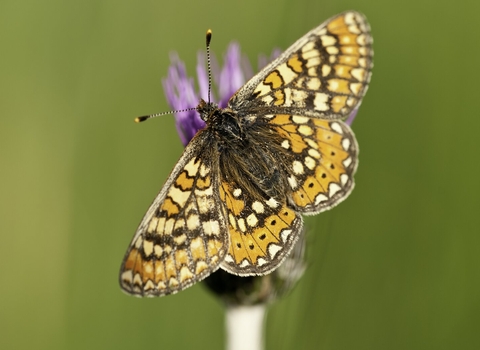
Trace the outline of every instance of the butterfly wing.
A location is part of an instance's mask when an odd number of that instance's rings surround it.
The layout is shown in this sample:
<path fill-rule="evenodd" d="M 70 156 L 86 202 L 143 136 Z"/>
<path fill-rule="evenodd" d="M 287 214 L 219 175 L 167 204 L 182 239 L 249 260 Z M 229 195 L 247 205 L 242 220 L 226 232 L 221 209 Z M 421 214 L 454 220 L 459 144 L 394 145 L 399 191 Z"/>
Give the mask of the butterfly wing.
<path fill-rule="evenodd" d="M 339 120 L 328 120 L 301 116 L 281 115 L 264 116 L 276 132 L 281 135 L 280 141 L 282 147 L 293 155 L 291 164 L 287 164 L 287 180 L 291 190 L 290 199 L 293 207 L 298 211 L 304 214 L 315 214 L 329 209 L 341 202 L 350 194 L 354 186 L 354 176 L 358 162 L 358 146 L 352 130 L 346 124 Z"/>
<path fill-rule="evenodd" d="M 302 217 L 292 209 L 287 207 L 286 203 L 282 203 L 273 198 L 265 199 L 256 198 L 238 183 L 222 181 L 220 188 L 220 197 L 225 204 L 228 220 L 230 239 L 229 249 L 221 268 L 233 274 L 242 276 L 257 275 L 263 275 L 272 271 L 277 268 L 290 252 L 298 238 L 302 227 Z"/>
<path fill-rule="evenodd" d="M 245 84 L 229 101 L 229 107 L 244 115 L 274 113 L 299 115 L 329 119 L 342 119 L 348 117 L 353 110 L 358 107 L 367 89 L 371 74 L 373 53 L 370 28 L 365 17 L 358 12 L 350 11 L 336 16 L 328 20 L 302 37 L 276 59 Z"/>
<path fill-rule="evenodd" d="M 182 156 L 170 175 L 161 191 L 152 204 L 140 224 L 123 260 L 120 273 L 120 285 L 125 292 L 138 296 L 160 296 L 178 292 L 201 280 L 217 269 L 223 260 L 228 249 L 228 230 L 222 204 L 219 196 L 218 157 L 215 153 L 215 147 L 208 147 L 204 132 L 200 132 L 187 146 Z"/>

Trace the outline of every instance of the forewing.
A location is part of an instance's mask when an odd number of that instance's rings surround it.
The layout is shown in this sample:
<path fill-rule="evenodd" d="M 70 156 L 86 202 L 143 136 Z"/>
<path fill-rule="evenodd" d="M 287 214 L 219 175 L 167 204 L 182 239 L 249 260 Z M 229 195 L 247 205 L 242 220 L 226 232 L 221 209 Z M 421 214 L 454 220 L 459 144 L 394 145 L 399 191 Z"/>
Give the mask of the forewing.
<path fill-rule="evenodd" d="M 275 113 L 294 114 L 327 119 L 345 119 L 360 103 L 363 96 L 366 92 L 370 79 L 373 60 L 372 38 L 367 20 L 361 13 L 350 11 L 336 16 L 328 20 L 302 37 L 275 60 L 243 86 L 230 100 L 229 107 L 241 113 L 248 114 L 257 113 L 262 114 Z"/>
<path fill-rule="evenodd" d="M 353 132 L 348 125 L 339 120 L 325 120 L 301 116 L 279 115 L 264 116 L 271 124 L 274 130 L 282 136 L 281 146 L 294 154 L 293 162 L 287 166 L 287 180 L 292 192 L 290 198 L 295 209 L 304 214 L 315 214 L 329 209 L 341 202 L 350 194 L 354 186 L 354 175 L 358 162 L 358 146 Z"/>
<path fill-rule="evenodd" d="M 218 268 L 228 249 L 228 234 L 223 206 L 218 195 L 219 185 L 217 155 L 213 153 L 215 148 L 205 142 L 204 135 L 201 131 L 187 146 L 181 158 L 173 170 L 160 193 L 156 198 L 141 222 L 127 251 L 120 272 L 120 285 L 125 292 L 138 296 L 159 296 L 175 293 L 188 287 L 207 276 Z"/>
<path fill-rule="evenodd" d="M 222 269 L 234 274 L 242 276 L 257 275 L 264 275 L 276 269 L 283 261 L 292 249 L 299 236 L 302 226 L 302 217 L 284 203 L 279 202 L 273 198 L 263 199 L 256 198 L 237 183 L 222 181 L 220 188 L 220 196 L 226 207 L 230 237 L 230 243 L 227 255 L 221 265 Z"/>

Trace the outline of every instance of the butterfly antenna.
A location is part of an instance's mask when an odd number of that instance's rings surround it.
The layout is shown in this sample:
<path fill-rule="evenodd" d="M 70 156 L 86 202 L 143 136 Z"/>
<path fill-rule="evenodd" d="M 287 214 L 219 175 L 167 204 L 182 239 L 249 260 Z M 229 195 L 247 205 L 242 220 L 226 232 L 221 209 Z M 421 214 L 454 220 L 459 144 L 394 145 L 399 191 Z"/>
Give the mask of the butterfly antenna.
<path fill-rule="evenodd" d="M 211 100 L 211 96 L 210 98 L 211 92 L 212 79 L 211 68 L 210 47 L 211 37 L 212 39 L 212 33 L 211 29 L 208 29 L 206 35 L 206 53 L 207 57 L 208 77 L 208 104 L 210 104 Z"/>
<path fill-rule="evenodd" d="M 136 117 L 134 121 L 137 123 L 143 122 L 149 119 L 154 118 L 160 116 L 185 112 L 189 111 L 196 110 L 196 108 L 186 108 L 188 109 L 170 111 L 166 112 L 159 113 L 155 114 Z"/>

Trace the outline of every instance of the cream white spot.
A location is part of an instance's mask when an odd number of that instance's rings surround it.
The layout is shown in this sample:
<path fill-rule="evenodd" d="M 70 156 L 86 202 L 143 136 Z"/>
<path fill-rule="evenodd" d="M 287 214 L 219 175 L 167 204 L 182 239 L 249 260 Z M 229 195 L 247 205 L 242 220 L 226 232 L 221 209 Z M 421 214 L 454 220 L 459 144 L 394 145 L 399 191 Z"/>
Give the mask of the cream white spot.
<path fill-rule="evenodd" d="M 166 284 L 162 281 L 157 284 L 157 289 L 162 290 L 166 289 Z"/>
<path fill-rule="evenodd" d="M 366 47 L 360 47 L 359 49 L 358 47 L 358 51 L 362 56 L 366 56 L 368 55 L 368 51 Z"/>
<path fill-rule="evenodd" d="M 261 214 L 264 213 L 264 207 L 262 203 L 258 201 L 256 201 L 252 203 L 252 208 L 257 214 Z"/>
<path fill-rule="evenodd" d="M 138 273 L 136 274 L 135 275 L 133 281 L 134 284 L 143 285 L 142 279 L 139 273 Z"/>
<path fill-rule="evenodd" d="M 268 246 L 268 253 L 271 259 L 274 259 L 277 254 L 282 250 L 282 247 L 276 244 L 273 244 L 273 243 Z"/>
<path fill-rule="evenodd" d="M 193 276 L 192 272 L 187 268 L 189 267 L 183 266 L 180 271 L 180 280 L 183 282 L 188 279 L 191 279 Z"/>
<path fill-rule="evenodd" d="M 348 27 L 349 31 L 354 34 L 360 34 L 361 32 L 361 31 L 359 27 L 355 25 L 352 25 Z"/>
<path fill-rule="evenodd" d="M 306 52 L 305 51 L 302 55 L 302 58 L 305 60 L 310 60 L 315 58 L 319 58 L 320 54 L 318 50 L 314 49 L 311 50 Z M 308 66 L 308 63 L 307 64 Z"/>
<path fill-rule="evenodd" d="M 196 250 L 199 249 L 204 248 L 203 242 L 201 238 L 199 236 L 191 241 L 190 246 L 192 250 Z"/>
<path fill-rule="evenodd" d="M 263 99 L 260 99 L 268 105 L 271 105 L 273 103 L 274 99 L 272 96 L 268 95 L 267 95 L 261 98 Z"/>
<path fill-rule="evenodd" d="M 168 284 L 169 282 L 169 287 L 172 288 L 177 288 L 179 285 L 179 283 L 177 279 L 172 277 L 172 279 L 171 277 L 169 281 Z"/>
<path fill-rule="evenodd" d="M 346 158 L 343 162 L 344 167 L 347 168 L 349 167 L 352 162 L 352 158 L 351 157 L 347 157 L 349 158 Z"/>
<path fill-rule="evenodd" d="M 192 158 L 184 167 L 184 169 L 187 173 L 188 176 L 191 177 L 195 176 L 197 174 L 200 163 L 198 162 L 195 163 L 195 158 Z"/>
<path fill-rule="evenodd" d="M 335 122 L 332 122 L 330 125 L 331 129 L 337 133 L 342 135 L 343 134 L 343 130 L 339 123 Z"/>
<path fill-rule="evenodd" d="M 318 76 L 317 75 L 317 67 L 312 67 L 308 69 L 308 75 L 314 77 Z"/>
<path fill-rule="evenodd" d="M 329 188 L 329 196 L 331 197 L 333 196 L 341 190 L 341 187 L 336 183 L 330 183 Z"/>
<path fill-rule="evenodd" d="M 318 57 L 312 57 L 307 61 L 306 66 L 307 68 L 319 66 L 321 62 L 320 58 Z"/>
<path fill-rule="evenodd" d="M 292 230 L 290 230 L 286 229 L 281 232 L 281 238 L 284 243 L 287 242 L 288 238 L 292 232 Z"/>
<path fill-rule="evenodd" d="M 359 45 L 363 46 L 367 44 L 367 42 L 365 34 L 362 34 L 358 35 L 356 40 Z"/>
<path fill-rule="evenodd" d="M 312 41 L 310 42 L 309 42 L 305 45 L 302 47 L 302 52 L 305 53 L 309 51 L 314 50 L 314 42 Z"/>
<path fill-rule="evenodd" d="M 318 149 L 319 148 L 318 144 L 314 141 L 308 138 L 307 137 L 304 141 L 312 148 L 314 149 Z"/>
<path fill-rule="evenodd" d="M 321 84 L 321 83 L 320 79 L 316 78 L 317 77 L 313 77 L 307 81 L 307 88 L 313 90 L 318 90 L 320 88 Z"/>
<path fill-rule="evenodd" d="M 172 186 L 168 192 L 168 196 L 176 203 L 181 207 L 183 207 L 188 199 L 191 193 L 191 191 L 183 191 L 176 187 Z"/>
<path fill-rule="evenodd" d="M 204 164 L 203 163 L 200 167 L 200 176 L 202 177 L 204 177 L 209 173 L 209 169 L 206 168 Z"/>
<path fill-rule="evenodd" d="M 341 176 L 340 174 L 340 181 L 342 185 L 344 185 L 348 182 L 349 178 L 350 177 L 346 174 L 342 174 Z"/>
<path fill-rule="evenodd" d="M 245 221 L 243 218 L 239 218 L 241 219 L 238 219 L 237 223 L 239 228 L 242 232 L 246 232 L 246 228 Z"/>
<path fill-rule="evenodd" d="M 128 270 L 124 272 L 123 271 L 121 278 L 121 279 L 123 282 L 131 284 L 133 280 L 133 275 L 132 270 Z"/>
<path fill-rule="evenodd" d="M 348 138 L 344 138 L 342 141 L 342 148 L 343 146 L 344 150 L 348 150 L 350 147 L 351 143 L 349 139 Z"/>
<path fill-rule="evenodd" d="M 251 213 L 246 219 L 247 223 L 250 227 L 255 227 L 257 225 L 258 221 L 258 220 L 255 214 Z"/>
<path fill-rule="evenodd" d="M 295 106 L 299 107 L 303 107 L 305 106 L 305 102 L 308 97 L 308 93 L 302 90 L 290 89 L 285 89 L 286 95 L 286 104 L 290 99 L 294 104 Z"/>
<path fill-rule="evenodd" d="M 271 197 L 267 202 L 266 200 L 266 204 L 270 207 L 272 208 L 276 208 L 278 207 L 278 203 L 275 199 Z"/>
<path fill-rule="evenodd" d="M 201 214 L 205 214 L 211 211 L 212 205 L 212 201 L 211 203 L 210 197 L 206 196 L 197 196 L 196 198 L 198 209 Z"/>
<path fill-rule="evenodd" d="M 224 261 L 228 263 L 234 263 L 234 261 L 233 257 L 229 254 L 228 253 L 225 257 Z"/>
<path fill-rule="evenodd" d="M 350 12 L 349 12 L 345 14 L 344 20 L 347 25 L 351 25 L 355 23 L 355 17 L 354 13 Z"/>
<path fill-rule="evenodd" d="M 255 90 L 256 93 L 259 93 L 260 96 L 264 95 L 270 92 L 271 90 L 271 88 L 269 86 L 262 83 L 260 84 L 259 84 Z"/>
<path fill-rule="evenodd" d="M 304 173 L 304 169 L 303 164 L 299 161 L 294 161 L 293 164 L 293 170 L 296 175 L 300 175 Z"/>
<path fill-rule="evenodd" d="M 286 140 L 282 141 L 281 146 L 286 149 L 289 149 L 290 148 L 290 144 L 289 140 L 285 139 Z"/>
<path fill-rule="evenodd" d="M 337 56 L 335 55 L 330 55 L 329 58 L 329 62 L 330 64 L 334 64 L 337 60 Z"/>
<path fill-rule="evenodd" d="M 291 176 L 287 178 L 289 184 L 292 189 L 296 189 L 298 186 L 298 184 L 296 178 L 293 176 Z"/>
<path fill-rule="evenodd" d="M 231 225 L 233 229 L 236 229 L 237 228 L 235 216 L 234 218 L 233 214 L 230 213 L 229 215 L 229 219 L 230 225 Z"/>
<path fill-rule="evenodd" d="M 339 53 L 339 49 L 337 47 L 333 46 L 330 46 L 325 48 L 328 54 L 333 55 L 337 55 Z"/>
<path fill-rule="evenodd" d="M 143 246 L 143 250 L 146 256 L 150 256 L 153 252 L 153 242 L 146 240 L 145 239 Z"/>
<path fill-rule="evenodd" d="M 175 223 L 174 228 L 175 230 L 179 229 L 183 229 L 185 226 L 185 220 L 183 219 L 178 219 Z"/>
<path fill-rule="evenodd" d="M 327 111 L 329 108 L 327 104 L 328 99 L 328 95 L 327 95 L 323 93 L 317 93 L 315 94 L 314 105 L 316 110 L 323 111 Z"/>
<path fill-rule="evenodd" d="M 238 198 L 242 193 L 242 190 L 239 188 L 235 188 L 237 189 L 234 189 L 233 193 L 234 197 Z"/>
<path fill-rule="evenodd" d="M 316 34 L 320 36 L 321 35 L 325 35 L 327 33 L 327 29 L 325 28 L 322 29 Z"/>
<path fill-rule="evenodd" d="M 189 231 L 196 230 L 200 225 L 200 223 L 199 216 L 195 214 L 192 214 L 188 216 L 187 221 L 187 227 Z"/>
<path fill-rule="evenodd" d="M 170 254 L 170 253 L 172 250 L 171 246 L 167 245 L 164 247 L 164 251 L 166 254 Z"/>
<path fill-rule="evenodd" d="M 297 74 L 288 67 L 288 66 L 284 64 L 277 67 L 277 69 L 282 77 L 282 80 L 283 78 L 285 84 L 289 84 L 296 76 L 297 78 Z"/>
<path fill-rule="evenodd" d="M 155 245 L 154 248 L 155 256 L 158 258 L 160 258 L 163 252 L 163 250 L 160 245 Z"/>
<path fill-rule="evenodd" d="M 314 169 L 316 165 L 316 161 L 312 158 L 310 156 L 306 156 L 304 162 L 308 169 L 312 170 Z"/>
<path fill-rule="evenodd" d="M 308 117 L 301 116 L 295 115 L 293 116 L 292 117 L 292 121 L 295 123 L 300 124 L 304 124 L 308 123 L 309 119 Z"/>
<path fill-rule="evenodd" d="M 364 67 L 368 66 L 367 65 L 367 62 L 365 58 L 363 57 L 362 57 L 358 59 L 358 62 L 359 66 Z"/>
<path fill-rule="evenodd" d="M 331 66 L 323 64 L 321 69 L 322 71 L 322 76 L 324 76 L 324 77 L 330 74 L 331 70 Z"/>
<path fill-rule="evenodd" d="M 211 220 L 202 223 L 204 233 L 208 235 L 217 235 L 220 233 L 219 222 L 215 220 Z"/>
<path fill-rule="evenodd" d="M 203 272 L 203 271 L 208 269 L 208 265 L 203 261 L 198 261 L 195 267 L 195 272 L 197 275 Z"/>
<path fill-rule="evenodd" d="M 242 261 L 239 266 L 242 267 L 246 267 L 250 265 L 250 262 L 246 259 L 242 260 Z"/>
<path fill-rule="evenodd" d="M 313 130 L 310 126 L 303 124 L 298 127 L 298 132 L 303 135 L 305 136 L 309 136 L 313 134 Z"/>
<path fill-rule="evenodd" d="M 315 149 L 310 148 L 308 151 L 308 154 L 312 157 L 316 159 L 320 159 L 321 158 L 321 154 Z"/>
<path fill-rule="evenodd" d="M 156 230 L 158 223 L 158 219 L 157 217 L 153 217 L 150 222 L 147 229 L 147 232 L 151 233 L 155 231 L 157 231 Z"/>
<path fill-rule="evenodd" d="M 336 42 L 336 41 L 335 37 L 327 35 L 324 35 L 320 37 L 322 42 L 322 45 L 325 46 L 330 46 L 335 44 Z"/>
<path fill-rule="evenodd" d="M 360 83 L 351 83 L 349 86 L 351 91 L 356 95 L 359 95 L 362 87 L 362 84 Z"/>
<path fill-rule="evenodd" d="M 356 104 L 357 99 L 353 97 L 349 97 L 346 102 L 346 104 L 350 107 L 351 107 Z"/>
<path fill-rule="evenodd" d="M 147 291 L 151 290 L 155 288 L 155 284 L 150 280 L 148 280 L 145 285 L 144 288 L 145 291 Z"/>
<path fill-rule="evenodd" d="M 315 201 L 315 205 L 321 204 L 320 203 L 328 200 L 328 197 L 323 194 L 320 194 L 316 196 Z"/>
<path fill-rule="evenodd" d="M 360 81 L 363 81 L 365 77 L 365 70 L 362 68 L 356 68 L 351 70 L 351 75 L 356 79 Z"/>
<path fill-rule="evenodd" d="M 174 237 L 174 242 L 178 245 L 180 245 L 185 242 L 186 238 L 187 238 L 185 234 L 183 234 L 177 237 Z"/>
<path fill-rule="evenodd" d="M 263 258 L 258 258 L 257 260 L 257 264 L 258 266 L 262 266 L 266 264 L 268 262 Z"/>

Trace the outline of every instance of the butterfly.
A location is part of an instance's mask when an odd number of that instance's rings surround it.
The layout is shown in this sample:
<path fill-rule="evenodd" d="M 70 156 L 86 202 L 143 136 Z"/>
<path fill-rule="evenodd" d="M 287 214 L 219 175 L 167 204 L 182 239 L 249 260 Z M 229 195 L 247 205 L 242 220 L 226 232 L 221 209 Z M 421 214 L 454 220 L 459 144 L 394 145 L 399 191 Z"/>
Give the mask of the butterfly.
<path fill-rule="evenodd" d="M 330 209 L 345 199 L 354 187 L 354 175 L 358 162 L 358 146 L 355 136 L 344 120 L 358 109 L 369 84 L 373 62 L 372 38 L 366 18 L 358 12 L 348 11 L 331 18 L 306 34 L 252 78 L 232 96 L 226 108 L 201 100 L 196 108 L 206 125 L 190 142 L 141 222 L 124 257 L 120 273 L 120 286 L 126 293 L 138 296 L 161 296 L 178 292 L 203 279 L 219 268 L 239 276 L 265 275 L 276 269 L 290 253 L 302 229 L 302 215 L 313 215 Z"/>

